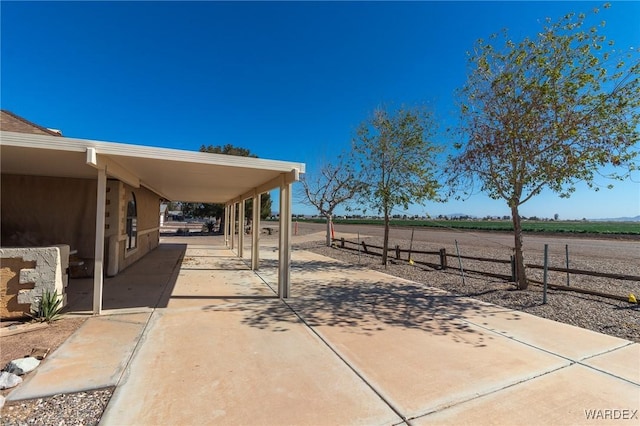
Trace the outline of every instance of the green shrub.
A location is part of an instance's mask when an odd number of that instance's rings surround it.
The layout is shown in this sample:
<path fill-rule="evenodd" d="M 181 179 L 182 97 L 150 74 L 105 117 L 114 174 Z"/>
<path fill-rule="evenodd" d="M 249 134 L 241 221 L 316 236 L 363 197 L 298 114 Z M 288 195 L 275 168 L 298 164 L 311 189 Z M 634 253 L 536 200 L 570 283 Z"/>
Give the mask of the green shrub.
<path fill-rule="evenodd" d="M 50 323 L 61 318 L 62 304 L 62 299 L 58 295 L 56 290 L 52 293 L 47 290 L 41 295 L 38 310 L 29 315 L 39 322 L 46 322 Z"/>

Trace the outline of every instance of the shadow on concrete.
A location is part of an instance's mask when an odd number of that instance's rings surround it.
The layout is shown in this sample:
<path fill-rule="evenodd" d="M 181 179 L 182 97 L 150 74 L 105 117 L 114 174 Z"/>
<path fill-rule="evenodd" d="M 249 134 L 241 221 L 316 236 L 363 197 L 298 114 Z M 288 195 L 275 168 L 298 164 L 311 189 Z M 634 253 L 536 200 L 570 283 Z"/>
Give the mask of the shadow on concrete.
<path fill-rule="evenodd" d="M 334 260 L 315 260 L 313 261 L 292 261 L 290 268 L 292 274 L 303 271 L 308 272 L 333 272 L 358 270 L 363 271 L 370 270 L 366 265 L 356 265 L 344 263 Z M 271 269 L 277 269 L 278 265 L 278 259 L 260 259 L 260 270 L 267 271 Z"/>
<path fill-rule="evenodd" d="M 177 244 L 163 243 L 138 261 L 114 277 L 105 277 L 103 287 L 103 310 L 107 310 L 166 307 L 176 282 L 181 263 L 187 248 L 187 244 Z M 65 312 L 81 313 L 93 311 L 93 278 L 87 279 L 70 279 L 67 289 L 67 305 Z"/>
<path fill-rule="evenodd" d="M 293 262 L 291 267 L 292 297 L 281 303 L 266 302 L 258 299 L 226 304 L 204 306 L 204 310 L 235 312 L 242 312 L 244 316 L 242 322 L 248 326 L 280 332 L 285 331 L 283 324 L 303 321 L 312 328 L 323 327 L 342 327 L 345 332 L 370 335 L 392 328 L 420 330 L 434 335 L 447 336 L 459 343 L 480 347 L 486 346 L 487 334 L 481 332 L 464 320 L 471 315 L 476 319 L 500 314 L 514 320 L 520 319 L 519 313 L 496 306 L 484 304 L 467 297 L 453 295 L 425 285 L 391 277 L 380 280 L 375 273 L 368 278 L 355 278 L 349 271 L 365 268 L 329 260 L 318 261 Z M 316 279 L 308 278 L 319 273 L 327 274 Z M 262 264 L 262 270 L 266 269 L 267 261 Z"/>

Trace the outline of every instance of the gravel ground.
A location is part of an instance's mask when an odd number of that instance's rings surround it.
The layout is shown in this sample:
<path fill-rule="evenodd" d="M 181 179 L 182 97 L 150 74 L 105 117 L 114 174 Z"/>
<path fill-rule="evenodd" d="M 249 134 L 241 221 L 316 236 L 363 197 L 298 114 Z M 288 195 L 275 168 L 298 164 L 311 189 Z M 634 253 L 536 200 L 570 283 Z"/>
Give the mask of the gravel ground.
<path fill-rule="evenodd" d="M 17 402 L 5 405 L 1 414 L 1 425 L 6 426 L 22 426 L 26 425 L 49 426 L 53 425 L 64 426 L 97 425 L 114 389 L 109 388 L 95 391 L 70 394 L 61 394 L 50 397 Z"/>
<path fill-rule="evenodd" d="M 444 271 L 416 264 L 409 265 L 405 253 L 402 260 L 391 259 L 386 269 L 381 264 L 381 258 L 345 249 L 325 247 L 317 241 L 296 245 L 300 248 L 356 265 L 363 265 L 369 268 L 445 290 L 453 294 L 473 297 L 484 301 L 538 316 L 588 329 L 640 343 L 640 305 L 611 299 L 572 292 L 548 290 L 547 304 L 542 303 L 543 297 L 542 286 L 530 285 L 528 290 L 522 291 L 516 290 L 513 283 L 466 271 L 463 284 L 457 260 L 449 258 L 449 268 Z M 584 276 L 571 275 L 571 286 L 626 296 L 630 293 L 640 296 L 640 281 L 625 281 Z M 605 271 L 640 276 L 640 267 L 637 263 L 602 261 L 595 259 L 577 259 L 571 267 L 599 271 Z M 463 268 L 495 273 L 510 274 L 510 266 L 492 263 L 463 260 Z M 505 258 L 505 254 L 498 249 L 484 248 L 480 250 L 466 250 L 463 254 L 467 256 Z M 566 275 L 559 273 L 549 274 L 548 283 L 566 285 Z M 435 251 L 439 249 L 420 242 L 413 245 L 413 251 Z M 435 255 L 427 259 L 424 255 L 414 254 L 412 259 L 438 263 L 438 259 Z M 528 269 L 529 278 L 542 280 L 542 271 Z M 382 246 L 382 238 L 368 238 L 364 240 L 367 244 Z M 550 258 L 550 265 L 562 266 L 563 258 Z M 447 248 L 448 253 L 455 253 L 455 248 Z M 541 263 L 533 259 L 525 259 L 532 263 Z"/>

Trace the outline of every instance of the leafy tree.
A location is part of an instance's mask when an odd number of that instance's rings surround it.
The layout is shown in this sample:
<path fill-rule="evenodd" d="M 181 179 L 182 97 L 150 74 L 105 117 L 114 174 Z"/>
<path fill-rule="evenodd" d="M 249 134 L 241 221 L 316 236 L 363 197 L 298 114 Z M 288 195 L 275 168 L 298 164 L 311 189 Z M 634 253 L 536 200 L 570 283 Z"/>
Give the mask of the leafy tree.
<path fill-rule="evenodd" d="M 209 146 L 201 145 L 200 152 L 205 152 L 217 154 L 231 155 L 255 158 L 258 158 L 258 156 L 250 152 L 250 150 L 243 148 L 234 146 L 230 144 L 221 146 L 207 145 Z M 269 192 L 261 195 L 261 202 L 260 215 L 261 219 L 265 219 L 271 215 L 272 202 Z M 224 205 L 220 204 L 203 204 L 203 211 L 209 212 L 209 211 L 217 213 L 205 216 L 210 216 L 221 217 L 224 211 Z M 253 203 L 249 200 L 245 200 L 245 218 L 252 218 Z"/>
<path fill-rule="evenodd" d="M 201 144 L 200 152 L 205 152 L 219 154 L 240 156 L 245 157 L 258 158 L 258 156 L 252 153 L 248 149 L 234 146 L 230 144 L 227 144 L 219 146 L 211 145 L 206 146 Z"/>
<path fill-rule="evenodd" d="M 202 218 L 209 217 L 221 217 L 224 211 L 224 206 L 220 204 L 202 203 L 182 203 L 182 209 L 184 216 L 190 216 Z"/>
<path fill-rule="evenodd" d="M 395 206 L 401 206 L 407 209 L 409 204 L 438 199 L 438 192 L 440 185 L 435 176 L 437 166 L 435 157 L 442 150 L 432 142 L 436 129 L 436 125 L 432 112 L 422 108 L 401 108 L 391 113 L 382 108 L 374 111 L 372 117 L 361 124 L 353 141 L 353 158 L 358 175 L 357 181 L 361 184 L 358 192 L 364 204 L 371 206 L 384 216 L 384 243 L 382 264 L 386 266 L 387 260 L 390 215 Z"/>
<path fill-rule="evenodd" d="M 523 258 L 520 206 L 546 189 L 568 198 L 575 190 L 575 183 L 582 181 L 595 190 L 599 189 L 594 179 L 609 164 L 613 171 L 605 176 L 625 180 L 636 167 L 640 98 L 638 53 L 614 54 L 613 43 L 598 33 L 605 23 L 585 29 L 586 15 L 571 13 L 553 23 L 549 18 L 537 36 L 514 43 L 503 30 L 504 45 L 497 45 L 499 36 L 493 35 L 490 42 L 479 40 L 469 55 L 470 71 L 466 85 L 461 91 L 461 123 L 459 129 L 464 143 L 457 146 L 461 151 L 450 160 L 451 185 L 472 189 L 476 180 L 491 198 L 505 200 L 510 208 L 514 231 L 517 285 L 521 290 L 528 287 Z"/>
<path fill-rule="evenodd" d="M 360 186 L 354 177 L 354 174 L 348 162 L 340 157 L 337 163 L 328 164 L 324 164 L 321 168 L 317 176 L 307 174 L 301 180 L 303 187 L 304 203 L 317 208 L 321 216 L 325 217 L 327 226 L 326 231 L 326 242 L 327 246 L 331 246 L 331 232 L 332 220 L 334 213 L 336 207 L 347 202 L 353 198 L 358 191 Z"/>

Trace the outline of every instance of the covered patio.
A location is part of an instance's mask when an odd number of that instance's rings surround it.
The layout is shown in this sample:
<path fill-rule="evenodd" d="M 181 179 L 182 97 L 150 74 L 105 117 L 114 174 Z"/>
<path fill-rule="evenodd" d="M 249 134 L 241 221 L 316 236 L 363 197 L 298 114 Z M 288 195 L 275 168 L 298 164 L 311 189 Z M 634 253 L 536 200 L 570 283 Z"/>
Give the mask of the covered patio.
<path fill-rule="evenodd" d="M 289 296 L 290 288 L 292 185 L 305 170 L 305 163 L 271 160 L 206 153 L 55 136 L 1 131 L 1 169 L 3 175 L 54 177 L 90 180 L 95 182 L 95 210 L 94 269 L 92 310 L 97 316 L 103 311 L 103 291 L 105 268 L 105 222 L 107 201 L 108 181 L 116 180 L 135 188 L 145 188 L 165 200 L 225 204 L 224 242 L 242 258 L 245 244 L 243 232 L 234 232 L 236 220 L 244 217 L 245 200 L 252 200 L 254 206 L 259 206 L 261 194 L 278 189 L 280 209 L 279 222 L 278 277 L 278 297 L 285 298 Z M 259 252 L 260 208 L 253 208 L 251 247 L 251 268 L 256 271 L 260 265 Z M 159 211 L 157 217 L 159 229 Z"/>

